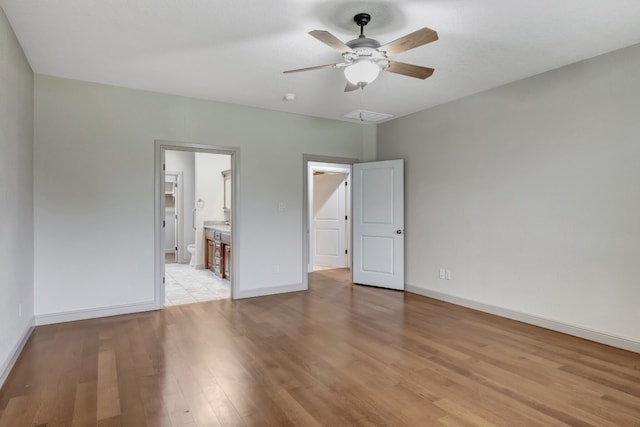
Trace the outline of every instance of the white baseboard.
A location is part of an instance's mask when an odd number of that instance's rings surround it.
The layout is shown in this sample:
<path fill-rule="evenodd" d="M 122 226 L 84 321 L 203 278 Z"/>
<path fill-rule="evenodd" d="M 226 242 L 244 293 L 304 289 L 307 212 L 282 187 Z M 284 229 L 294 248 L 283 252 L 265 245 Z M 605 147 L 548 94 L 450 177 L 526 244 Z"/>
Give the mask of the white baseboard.
<path fill-rule="evenodd" d="M 86 309 L 70 311 L 58 313 L 44 314 L 36 315 L 35 320 L 35 325 L 44 325 L 89 319 L 134 313 L 148 311 L 158 310 L 158 306 L 155 301 L 140 303 L 90 309 Z"/>
<path fill-rule="evenodd" d="M 427 289 L 418 286 L 406 284 L 406 291 L 431 298 L 462 306 L 529 324 L 552 330 L 596 342 L 638 353 L 640 353 L 640 342 L 617 336 L 611 334 L 574 325 L 567 323 L 509 309 L 480 302 Z"/>
<path fill-rule="evenodd" d="M 235 296 L 235 299 L 239 299 L 248 298 L 278 294 L 290 292 L 303 291 L 309 289 L 301 283 L 296 284 L 279 286 L 275 287 L 263 288 L 252 290 L 238 290 Z"/>
<path fill-rule="evenodd" d="M 3 386 L 20 354 L 32 332 L 34 328 L 35 323 L 35 319 L 32 317 L 30 321 L 26 327 L 23 331 L 18 342 L 14 346 L 10 353 L 10 357 L 0 366 L 0 388 Z"/>

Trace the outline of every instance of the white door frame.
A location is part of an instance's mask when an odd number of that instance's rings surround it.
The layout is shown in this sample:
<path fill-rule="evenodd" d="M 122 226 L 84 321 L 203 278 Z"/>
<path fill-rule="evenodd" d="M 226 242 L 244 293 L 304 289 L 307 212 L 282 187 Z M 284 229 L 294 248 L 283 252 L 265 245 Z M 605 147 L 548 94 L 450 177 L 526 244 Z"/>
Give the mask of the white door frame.
<path fill-rule="evenodd" d="M 236 299 L 241 280 L 239 252 L 239 230 L 241 226 L 239 219 L 240 181 L 239 159 L 240 149 L 235 147 L 218 146 L 166 140 L 154 140 L 154 184 L 155 189 L 154 218 L 154 303 L 157 309 L 163 309 L 165 300 L 165 289 L 163 281 L 165 273 L 164 252 L 164 230 L 162 226 L 162 221 L 164 217 L 164 178 L 165 172 L 163 168 L 166 150 L 177 151 L 201 152 L 215 154 L 230 155 L 232 188 L 231 201 L 231 210 L 234 224 L 231 228 L 232 250 L 232 266 L 231 298 Z"/>
<path fill-rule="evenodd" d="M 303 289 L 308 289 L 308 270 L 309 260 L 310 230 L 310 213 L 309 209 L 310 203 L 310 198 L 314 195 L 309 193 L 309 184 L 310 162 L 329 163 L 347 165 L 351 166 L 355 163 L 359 162 L 360 159 L 336 157 L 308 154 L 303 154 L 303 191 L 302 228 L 303 234 L 302 281 Z M 349 232 L 349 241 L 352 241 L 351 229 Z M 349 265 L 351 265 L 351 254 L 349 254 Z"/>

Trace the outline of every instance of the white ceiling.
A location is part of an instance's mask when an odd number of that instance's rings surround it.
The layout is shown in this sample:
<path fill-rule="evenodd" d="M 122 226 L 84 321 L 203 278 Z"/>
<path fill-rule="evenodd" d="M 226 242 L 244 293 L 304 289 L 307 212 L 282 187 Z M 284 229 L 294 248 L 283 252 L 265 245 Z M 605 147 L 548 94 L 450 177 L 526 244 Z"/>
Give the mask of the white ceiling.
<path fill-rule="evenodd" d="M 468 95 L 640 42 L 640 2 L 636 0 L 547 0 L 525 1 L 503 0 L 413 0 L 377 1 L 258 0 L 0 0 L 2 6 L 33 68 L 36 73 L 342 120 L 344 114 L 360 108 L 399 117 Z M 359 34 L 352 15 L 359 12 L 371 13 L 372 21 L 365 29 L 365 34 L 383 44 L 425 26 L 438 31 L 440 40 L 395 56 L 396 60 L 435 68 L 435 74 L 425 81 L 386 72 L 362 91 L 344 93 L 345 80 L 341 69 L 330 69 L 283 75 L 283 70 L 340 62 L 342 58 L 338 53 L 306 33 L 315 29 L 328 30 L 345 42 Z M 285 93 L 296 93 L 295 101 L 283 101 Z"/>

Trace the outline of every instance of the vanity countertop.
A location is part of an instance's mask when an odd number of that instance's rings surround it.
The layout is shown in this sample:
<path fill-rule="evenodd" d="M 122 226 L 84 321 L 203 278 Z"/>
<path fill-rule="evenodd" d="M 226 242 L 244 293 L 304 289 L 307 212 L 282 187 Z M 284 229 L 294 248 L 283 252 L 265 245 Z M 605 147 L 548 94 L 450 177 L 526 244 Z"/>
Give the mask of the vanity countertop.
<path fill-rule="evenodd" d="M 206 229 L 213 229 L 219 231 L 231 233 L 231 227 L 230 225 L 223 222 L 213 221 L 205 221 L 204 225 L 202 226 Z"/>

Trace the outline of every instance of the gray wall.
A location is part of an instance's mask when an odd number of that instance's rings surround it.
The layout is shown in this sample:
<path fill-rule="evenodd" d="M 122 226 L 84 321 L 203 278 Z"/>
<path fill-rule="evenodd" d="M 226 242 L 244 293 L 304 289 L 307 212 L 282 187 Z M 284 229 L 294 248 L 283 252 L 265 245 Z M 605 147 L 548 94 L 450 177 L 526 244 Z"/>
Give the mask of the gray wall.
<path fill-rule="evenodd" d="M 378 130 L 378 159 L 405 158 L 406 162 L 406 283 L 421 289 L 528 314 L 640 343 L 640 108 L 640 44 L 379 125 Z M 438 280 L 438 268 L 452 270 L 452 281 Z"/>
<path fill-rule="evenodd" d="M 46 322 L 62 320 L 58 315 L 114 307 L 136 310 L 135 305 L 148 303 L 154 299 L 154 140 L 186 141 L 201 144 L 239 147 L 238 167 L 240 191 L 233 225 L 238 233 L 234 242 L 240 274 L 233 278 L 241 297 L 286 289 L 302 285 L 302 178 L 304 153 L 357 158 L 373 152 L 373 134 L 360 125 L 161 94 L 36 75 L 35 82 L 35 253 L 37 261 L 35 268 L 36 317 Z M 279 212 L 278 203 L 286 204 L 286 210 Z"/>
<path fill-rule="evenodd" d="M 0 386 L 4 380 L 8 365 L 15 350 L 28 331 L 33 319 L 33 269 L 34 261 L 33 236 L 33 73 L 19 45 L 2 9 L 0 9 Z M 22 312 L 20 317 L 18 308 L 18 304 L 22 304 Z"/>

